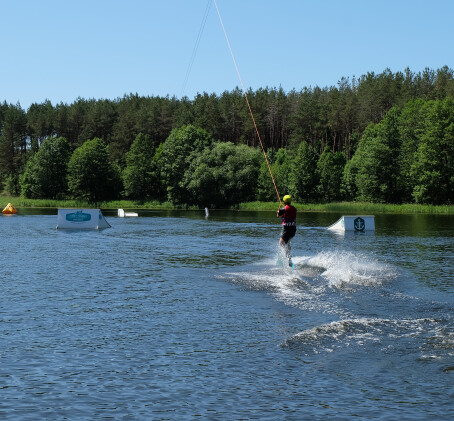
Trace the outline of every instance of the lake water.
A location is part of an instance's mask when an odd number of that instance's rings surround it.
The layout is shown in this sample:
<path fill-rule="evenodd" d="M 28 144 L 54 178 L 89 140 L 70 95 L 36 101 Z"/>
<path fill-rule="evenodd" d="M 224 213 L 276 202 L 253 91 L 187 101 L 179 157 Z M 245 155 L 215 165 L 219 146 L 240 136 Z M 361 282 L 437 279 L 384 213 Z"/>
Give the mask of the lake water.
<path fill-rule="evenodd" d="M 299 213 L 299 229 L 291 244 L 296 270 L 276 266 L 279 221 L 273 212 L 213 212 L 207 220 L 203 212 L 139 212 L 139 218 L 117 218 L 113 212 L 103 212 L 112 227 L 101 231 L 56 231 L 56 211 L 23 211 L 22 215 L 0 217 L 2 239 L 0 294 L 0 420 L 343 420 L 359 419 L 452 420 L 454 409 L 454 220 L 451 216 L 375 215 L 375 233 L 335 233 L 325 229 L 342 215 L 326 213 Z"/>

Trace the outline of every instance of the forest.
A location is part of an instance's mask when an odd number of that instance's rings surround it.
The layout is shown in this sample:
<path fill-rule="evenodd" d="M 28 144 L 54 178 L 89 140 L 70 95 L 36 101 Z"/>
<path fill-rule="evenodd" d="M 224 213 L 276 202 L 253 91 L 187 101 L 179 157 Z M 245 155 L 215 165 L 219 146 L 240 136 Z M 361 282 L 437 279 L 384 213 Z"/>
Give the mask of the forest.
<path fill-rule="evenodd" d="M 77 99 L 71 104 L 34 103 L 26 111 L 18 104 L 0 103 L 0 190 L 11 195 L 40 199 L 80 198 L 93 202 L 123 198 L 139 201 L 169 201 L 176 206 L 227 207 L 250 201 L 278 201 L 275 188 L 257 135 L 258 131 L 280 194 L 290 194 L 300 203 L 325 203 L 335 201 L 365 201 L 379 203 L 416 203 L 436 205 L 452 204 L 454 200 L 454 87 L 453 70 L 446 67 L 414 73 L 409 69 L 394 73 L 387 69 L 378 74 L 371 72 L 357 78 L 342 77 L 335 86 L 321 88 L 317 86 L 284 92 L 282 88 L 264 88 L 246 93 L 258 127 L 256 131 L 242 91 L 238 88 L 218 94 L 198 93 L 193 99 L 129 94 L 117 99 Z"/>

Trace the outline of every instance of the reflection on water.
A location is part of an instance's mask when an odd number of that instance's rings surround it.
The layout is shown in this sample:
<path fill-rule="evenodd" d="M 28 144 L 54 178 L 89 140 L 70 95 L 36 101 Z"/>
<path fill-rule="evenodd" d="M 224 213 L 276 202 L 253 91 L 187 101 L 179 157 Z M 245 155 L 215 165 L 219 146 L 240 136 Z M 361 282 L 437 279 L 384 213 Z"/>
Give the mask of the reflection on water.
<path fill-rule="evenodd" d="M 299 420 L 304 419 L 450 419 L 454 407 L 451 395 L 454 359 L 453 217 L 410 215 L 376 215 L 376 233 L 336 233 L 326 230 L 341 214 L 299 213 L 299 228 L 291 245 L 296 269 L 276 265 L 280 226 L 274 212 L 231 212 L 211 211 L 207 219 L 204 211 L 138 211 L 139 218 L 118 218 L 113 210 L 104 212 L 112 228 L 101 231 L 56 231 L 56 210 L 23 210 L 13 218 L 0 217 L 0 228 L 6 241 L 0 258 L 3 276 L 0 281 L 0 415 L 2 420 L 43 419 L 237 419 Z"/>

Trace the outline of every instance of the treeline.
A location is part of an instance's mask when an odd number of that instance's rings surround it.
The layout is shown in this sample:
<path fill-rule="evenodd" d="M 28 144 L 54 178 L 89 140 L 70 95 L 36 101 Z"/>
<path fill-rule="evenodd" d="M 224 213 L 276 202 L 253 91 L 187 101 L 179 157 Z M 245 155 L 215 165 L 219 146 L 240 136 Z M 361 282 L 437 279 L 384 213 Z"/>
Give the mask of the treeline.
<path fill-rule="evenodd" d="M 82 197 L 94 201 L 123 197 L 139 200 L 169 200 L 176 204 L 225 206 L 250 200 L 275 200 L 276 194 L 258 144 L 257 135 L 242 93 L 237 89 L 220 95 L 199 94 L 193 100 L 132 95 L 115 100 L 77 100 L 69 105 L 61 103 L 54 106 L 48 101 L 31 105 L 26 112 L 20 106 L 3 103 L 0 107 L 0 184 L 11 193 L 40 198 Z M 336 87 L 322 88 L 316 87 L 286 93 L 281 89 L 261 89 L 247 94 L 262 141 L 267 152 L 279 191 L 292 193 L 298 201 L 366 200 L 391 203 L 408 202 L 444 204 L 453 202 L 453 135 L 452 131 L 454 86 L 453 70 L 444 67 L 435 71 L 428 69 L 415 75 L 409 69 L 393 74 L 389 69 L 378 75 L 370 73 L 352 81 L 343 77 Z"/>

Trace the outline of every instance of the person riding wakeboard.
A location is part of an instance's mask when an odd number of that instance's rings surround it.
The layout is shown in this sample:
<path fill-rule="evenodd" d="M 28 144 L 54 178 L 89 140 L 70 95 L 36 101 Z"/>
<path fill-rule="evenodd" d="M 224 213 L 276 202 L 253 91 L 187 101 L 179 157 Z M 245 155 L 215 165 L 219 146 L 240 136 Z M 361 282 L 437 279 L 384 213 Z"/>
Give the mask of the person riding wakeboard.
<path fill-rule="evenodd" d="M 293 263 L 291 259 L 290 246 L 290 240 L 295 236 L 296 232 L 296 220 L 297 210 L 291 203 L 292 199 L 290 195 L 284 195 L 283 200 L 285 206 L 277 210 L 277 216 L 282 218 L 282 229 L 281 236 L 279 242 L 279 246 L 283 248 L 285 255 L 289 262 L 289 266 L 294 267 Z"/>

